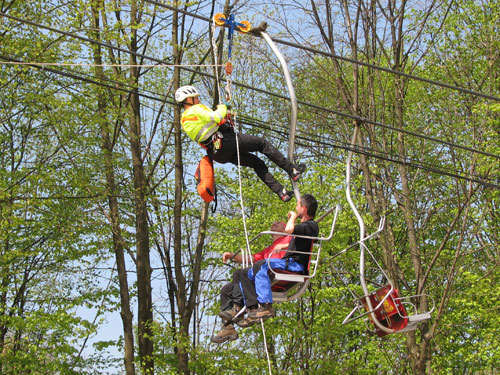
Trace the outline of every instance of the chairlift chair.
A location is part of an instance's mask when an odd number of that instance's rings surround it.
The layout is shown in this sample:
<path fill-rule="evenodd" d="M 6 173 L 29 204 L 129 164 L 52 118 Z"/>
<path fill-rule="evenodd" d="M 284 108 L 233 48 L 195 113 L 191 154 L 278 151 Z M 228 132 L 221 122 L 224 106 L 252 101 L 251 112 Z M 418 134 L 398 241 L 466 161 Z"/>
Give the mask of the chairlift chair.
<path fill-rule="evenodd" d="M 367 242 L 372 239 L 377 238 L 384 228 L 385 224 L 385 217 L 381 218 L 377 231 L 371 235 L 365 236 L 365 223 L 353 202 L 351 195 L 351 164 L 353 151 L 349 150 L 346 166 L 346 196 L 350 206 L 358 221 L 360 232 L 360 237 L 359 241 L 338 253 L 333 258 L 345 253 L 354 248 L 359 248 L 359 279 L 363 295 L 356 294 L 343 279 L 339 277 L 353 296 L 355 306 L 346 317 L 342 324 L 348 323 L 363 317 L 368 317 L 375 327 L 375 331 L 378 337 L 397 332 L 408 332 L 416 329 L 418 324 L 430 318 L 435 306 L 434 302 L 430 296 L 423 294 L 406 297 L 399 296 L 399 292 L 389 278 L 368 248 Z M 380 273 L 388 283 L 380 288 L 379 284 L 375 289 L 371 284 L 369 289 L 365 275 L 365 267 L 367 254 Z M 418 313 L 416 305 L 411 300 L 428 296 L 432 302 L 432 310 Z M 360 126 L 356 124 L 351 142 L 352 148 L 356 147 L 357 134 Z M 412 307 L 409 315 L 405 307 Z"/>
<path fill-rule="evenodd" d="M 319 264 L 322 246 L 323 242 L 329 241 L 333 236 L 334 231 L 340 207 L 340 205 L 331 208 L 321 217 L 317 221 L 318 223 L 335 210 L 330 231 L 328 237 L 315 237 L 295 235 L 290 235 L 299 238 L 311 239 L 312 243 L 310 251 L 306 253 L 298 251 L 288 251 L 303 254 L 310 254 L 307 274 L 299 274 L 285 270 L 272 269 L 270 265 L 270 260 L 274 252 L 284 250 L 275 250 L 267 258 L 271 280 L 272 293 L 274 302 L 285 302 L 297 299 L 304 293 L 308 286 L 311 278 L 315 277 Z M 262 235 L 269 234 L 282 234 L 282 233 L 270 231 L 265 231 L 258 234 L 252 241 Z"/>

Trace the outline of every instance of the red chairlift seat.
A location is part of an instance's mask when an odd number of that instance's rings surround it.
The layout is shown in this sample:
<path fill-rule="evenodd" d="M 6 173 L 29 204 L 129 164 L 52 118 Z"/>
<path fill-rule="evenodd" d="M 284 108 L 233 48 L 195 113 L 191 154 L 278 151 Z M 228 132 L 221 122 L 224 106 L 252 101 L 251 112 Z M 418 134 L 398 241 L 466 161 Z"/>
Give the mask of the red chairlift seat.
<path fill-rule="evenodd" d="M 409 320 L 405 309 L 398 295 L 398 290 L 391 287 L 391 285 L 386 285 L 374 291 L 368 296 L 373 306 L 376 306 L 373 311 L 377 320 L 385 327 L 395 331 L 399 331 L 407 327 Z M 377 337 L 382 337 L 390 333 L 379 328 L 375 325 Z M 366 310 L 369 311 L 369 309 L 365 299 L 361 299 Z M 368 315 L 371 322 L 374 323 L 371 315 Z"/>
<path fill-rule="evenodd" d="M 398 290 L 394 288 L 390 283 L 365 296 L 358 299 L 366 311 L 353 319 L 348 320 L 349 316 L 344 322 L 351 321 L 363 316 L 367 315 L 375 327 L 375 332 L 377 336 L 382 337 L 388 334 L 398 332 L 400 333 L 413 331 L 417 329 L 418 323 L 422 322 L 431 318 L 431 314 L 435 305 L 433 300 L 430 296 L 422 294 L 411 296 L 400 297 Z M 425 296 L 431 299 L 432 307 L 429 311 L 418 313 L 416 306 L 411 302 L 411 298 L 422 297 Z M 413 310 L 409 315 L 406 309 L 405 304 Z M 383 326 L 381 327 L 375 324 L 372 314 L 374 314 L 376 321 Z M 368 298 L 372 306 L 372 310 L 370 311 L 367 301 Z M 354 309 L 359 309 L 359 306 Z"/>

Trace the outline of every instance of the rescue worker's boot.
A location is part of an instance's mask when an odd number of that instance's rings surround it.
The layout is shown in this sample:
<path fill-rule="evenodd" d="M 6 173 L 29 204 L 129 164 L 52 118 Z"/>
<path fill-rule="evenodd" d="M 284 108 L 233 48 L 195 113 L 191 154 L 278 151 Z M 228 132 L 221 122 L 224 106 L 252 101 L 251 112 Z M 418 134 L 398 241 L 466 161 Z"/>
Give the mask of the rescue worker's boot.
<path fill-rule="evenodd" d="M 278 192 L 278 195 L 283 202 L 287 202 L 291 200 L 294 195 L 294 193 L 295 192 L 286 190 L 287 189 L 283 187 L 283 189 Z"/>
<path fill-rule="evenodd" d="M 304 164 L 299 164 L 295 166 L 294 167 L 291 173 L 289 173 L 289 175 L 293 181 L 298 181 L 302 176 L 306 169 L 306 165 Z"/>
<path fill-rule="evenodd" d="M 211 342 L 219 344 L 228 341 L 233 341 L 237 339 L 238 338 L 238 334 L 236 330 L 235 329 L 233 324 L 226 324 L 228 325 L 223 324 L 221 331 L 215 335 L 211 337 Z"/>

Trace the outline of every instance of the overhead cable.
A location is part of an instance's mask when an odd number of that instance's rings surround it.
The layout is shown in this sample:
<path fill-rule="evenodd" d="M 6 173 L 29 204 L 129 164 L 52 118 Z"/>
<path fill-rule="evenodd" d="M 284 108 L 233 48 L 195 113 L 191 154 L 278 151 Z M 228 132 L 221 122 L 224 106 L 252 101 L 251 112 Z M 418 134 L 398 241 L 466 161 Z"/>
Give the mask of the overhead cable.
<path fill-rule="evenodd" d="M 357 121 L 377 126 L 416 137 L 458 148 L 498 159 L 500 159 L 500 155 L 497 155 L 465 146 L 463 146 L 450 142 L 407 130 L 402 128 L 398 128 L 379 122 L 360 116 L 338 111 L 335 110 L 299 100 L 297 100 L 297 103 Z M 134 52 L 102 42 L 74 34 L 48 26 L 9 15 L 5 15 L 6 17 L 38 27 L 68 36 L 76 38 L 86 42 L 96 44 L 122 52 L 132 54 L 138 57 L 164 64 L 164 60 Z M 245 84 L 234 81 L 231 83 L 237 86 L 262 93 L 289 101 L 289 97 Z M 180 68 L 193 73 L 202 75 L 212 79 L 217 78 L 213 74 L 191 69 L 185 65 Z M 156 5 L 162 4 L 152 0 L 145 0 Z M 210 22 L 210 19 L 200 16 L 196 17 Z M 167 9 L 176 9 L 176 8 L 163 4 Z M 9 58 L 3 57 L 5 61 L 14 60 Z M 183 13 L 193 15 L 188 12 L 179 10 Z M 30 65 L 29 61 L 24 64 Z M 222 78 L 223 82 L 226 79 Z M 4 15 L 2 12 L 0 15 Z"/>
<path fill-rule="evenodd" d="M 500 101 L 500 98 L 490 95 L 460 87 L 452 85 L 446 83 L 417 76 L 406 73 L 396 70 L 379 66 L 374 64 L 368 63 L 358 60 L 334 54 L 314 48 L 283 40 L 272 38 L 275 43 L 285 45 L 302 50 L 325 56 L 330 57 L 355 64 L 368 67 L 393 74 L 439 86 L 461 92 L 477 96 L 496 101 Z M 179 8 L 153 0 L 145 0 L 145 1 L 154 5 L 175 11 L 177 11 L 190 16 L 207 22 L 211 22 L 211 19 Z M 255 34 L 251 35 L 260 36 Z"/>
<path fill-rule="evenodd" d="M 472 182 L 484 186 L 500 190 L 500 185 L 482 180 L 483 179 L 474 178 L 456 173 L 446 171 L 433 166 L 427 166 L 408 160 L 402 160 L 387 156 L 383 153 L 379 153 L 375 150 L 366 148 L 358 147 L 353 148 L 350 144 L 333 143 L 329 141 L 318 139 L 308 138 L 301 134 L 312 136 L 318 136 L 305 132 L 301 131 L 297 138 L 306 142 L 310 142 L 324 146 L 346 150 L 383 160 L 398 164 L 403 164 L 407 166 L 428 171 L 434 173 L 447 176 Z M 124 92 L 131 93 L 132 91 L 127 89 L 100 82 L 74 74 L 50 68 L 43 69 L 39 66 L 35 66 L 35 68 L 92 84 Z M 272 131 L 279 134 L 286 139 L 287 136 L 287 129 L 280 130 L 274 129 L 268 123 L 251 118 L 251 117 L 239 114 L 238 116 L 240 123 Z M 159 98 L 151 95 L 147 95 L 140 92 L 139 96 L 153 100 L 165 102 L 172 104 L 177 104 L 170 100 Z M 5 58 L 1 53 L 0 58 Z"/>
<path fill-rule="evenodd" d="M 134 67 L 157 68 L 164 68 L 187 67 L 223 67 L 226 65 L 212 64 L 184 64 L 180 65 L 172 64 L 106 64 L 84 63 L 66 63 L 44 62 L 31 62 L 9 61 L 0 61 L 0 65 L 22 65 L 39 66 L 43 67 L 48 66 L 73 67 L 122 67 L 127 68 Z"/>
<path fill-rule="evenodd" d="M 488 177 L 472 175 L 466 176 L 455 171 L 451 172 L 434 166 L 413 161 L 408 158 L 403 159 L 370 148 L 357 146 L 355 147 L 348 143 L 335 143 L 322 139 L 312 138 L 318 135 L 300 131 L 297 139 L 314 144 L 329 147 L 340 149 L 347 151 L 352 151 L 356 153 L 397 164 L 400 164 L 417 169 L 426 170 L 426 171 L 475 183 L 483 186 L 500 190 L 500 185 L 491 181 L 494 179 Z M 245 116 L 239 115 L 240 121 L 244 124 L 274 132 L 286 139 L 287 135 L 287 129 L 279 130 L 270 126 L 266 123 L 255 121 L 254 119 L 248 120 Z M 305 143 L 299 144 L 303 146 L 307 146 Z M 310 136 L 311 138 L 306 137 Z"/>

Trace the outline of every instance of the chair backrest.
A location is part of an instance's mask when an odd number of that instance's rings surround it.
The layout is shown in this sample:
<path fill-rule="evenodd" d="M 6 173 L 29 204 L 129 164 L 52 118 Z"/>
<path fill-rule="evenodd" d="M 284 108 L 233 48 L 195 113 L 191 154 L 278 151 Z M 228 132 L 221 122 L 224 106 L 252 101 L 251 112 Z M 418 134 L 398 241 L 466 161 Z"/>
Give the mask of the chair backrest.
<path fill-rule="evenodd" d="M 295 274 L 287 271 L 283 272 L 280 270 L 271 270 L 274 277 L 281 285 L 275 286 L 277 290 L 279 286 L 279 291 L 273 291 L 273 300 L 276 302 L 292 301 L 298 298 L 304 293 L 308 286 L 311 278 L 315 276 L 319 263 L 322 245 L 323 241 L 328 241 L 332 238 L 340 209 L 340 205 L 331 208 L 315 222 L 319 222 L 318 223 L 335 210 L 330 232 L 328 237 L 295 236 L 296 237 L 307 238 L 312 240 L 308 265 L 308 274 Z M 263 235 L 268 234 L 272 235 L 275 234 L 283 235 L 279 232 L 267 231 L 263 231 L 249 241 L 251 243 Z M 289 292 L 290 288 L 299 288 L 292 294 L 287 293 Z M 318 251 L 314 253 L 314 247 L 318 247 Z"/>
<path fill-rule="evenodd" d="M 288 272 L 283 272 L 280 270 L 274 270 L 269 267 L 274 276 L 277 280 L 281 280 L 297 282 L 302 282 L 315 276 L 319 263 L 323 241 L 328 241 L 332 238 L 338 215 L 340 208 L 339 204 L 335 208 L 331 208 L 321 217 L 316 221 L 319 222 L 328 215 L 335 210 L 335 212 L 330 232 L 328 237 L 320 237 L 302 236 L 298 235 L 294 237 L 312 239 L 311 246 L 309 253 L 308 271 L 307 274 L 299 274 Z M 319 249 L 315 252 L 313 251 L 316 245 Z M 311 273 L 311 264 L 313 268 Z"/>
<path fill-rule="evenodd" d="M 319 247 L 317 252 L 313 251 L 316 244 L 313 239 L 309 253 L 309 257 L 308 266 L 305 273 L 297 273 L 284 270 L 276 269 L 270 269 L 274 276 L 277 280 L 285 280 L 298 282 L 302 282 L 306 279 L 311 278 L 315 276 L 319 261 L 321 249 L 321 244 L 316 245 Z M 312 267 L 312 273 L 311 270 L 311 265 Z"/>

